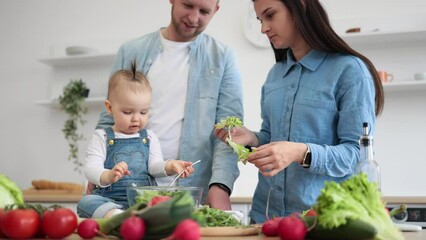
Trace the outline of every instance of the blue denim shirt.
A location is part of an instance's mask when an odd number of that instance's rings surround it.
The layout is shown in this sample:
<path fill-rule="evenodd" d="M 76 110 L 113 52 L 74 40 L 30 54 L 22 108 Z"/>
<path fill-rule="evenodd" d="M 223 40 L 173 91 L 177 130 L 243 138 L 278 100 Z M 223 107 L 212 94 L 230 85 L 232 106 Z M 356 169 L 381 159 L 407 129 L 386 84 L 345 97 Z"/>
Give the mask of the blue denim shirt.
<path fill-rule="evenodd" d="M 279 141 L 287 141 L 304 143 L 308 144 L 312 153 L 312 160 L 310 168 L 306 169 L 297 163 L 293 163 L 273 177 L 265 177 L 259 174 L 259 181 L 254 195 L 252 208 L 250 216 L 255 222 L 265 222 L 268 194 L 270 194 L 268 216 L 284 216 L 310 208 L 315 201 L 326 181 L 335 181 L 340 182 L 350 177 L 354 173 L 359 156 L 359 148 L 358 141 L 362 131 L 362 122 L 369 122 L 373 133 L 375 128 L 375 91 L 371 75 L 364 63 L 356 57 L 342 54 L 324 53 L 312 50 L 300 62 L 295 62 L 290 50 L 286 60 L 277 63 L 272 67 L 262 88 L 261 107 L 262 124 L 260 132 L 256 133 L 261 144 Z"/>
<path fill-rule="evenodd" d="M 235 181 L 239 175 L 239 171 L 237 163 L 237 158 L 230 147 L 217 139 L 213 134 L 213 125 L 228 116 L 237 116 L 243 119 L 243 100 L 241 76 L 235 54 L 230 48 L 206 34 L 202 33 L 189 45 L 189 78 L 182 134 L 179 149 L 179 159 L 190 161 L 202 160 L 197 166 L 194 173 L 188 178 L 179 180 L 179 185 L 188 186 L 203 186 L 203 202 L 208 190 L 208 186 L 212 183 L 223 183 L 232 190 Z M 113 63 L 112 73 L 121 69 L 129 69 L 132 62 L 136 60 L 138 70 L 147 74 L 154 61 L 163 48 L 160 38 L 160 30 L 122 44 Z M 101 114 L 97 128 L 104 128 L 113 124 L 113 120 L 104 110 Z"/>

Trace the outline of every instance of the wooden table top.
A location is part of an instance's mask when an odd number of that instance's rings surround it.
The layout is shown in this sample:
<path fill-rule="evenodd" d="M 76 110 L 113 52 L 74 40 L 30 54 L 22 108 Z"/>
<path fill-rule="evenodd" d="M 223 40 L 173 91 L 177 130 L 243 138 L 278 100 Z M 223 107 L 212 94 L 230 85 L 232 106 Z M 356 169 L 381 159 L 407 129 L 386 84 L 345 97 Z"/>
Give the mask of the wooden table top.
<path fill-rule="evenodd" d="M 267 237 L 262 234 L 258 234 L 260 235 L 248 236 L 237 236 L 229 237 L 231 236 L 223 237 L 203 237 L 200 239 L 205 240 L 277 240 L 280 238 L 276 237 Z M 405 240 L 422 240 L 426 239 L 426 230 L 422 230 L 421 232 L 403 232 L 403 237 L 404 235 Z M 68 239 L 82 239 L 76 234 L 74 234 L 67 238 Z M 93 239 L 99 240 L 104 239 L 104 238 L 97 237 Z"/>
<path fill-rule="evenodd" d="M 25 201 L 30 202 L 47 202 L 70 203 L 77 203 L 81 198 L 83 193 L 79 192 L 72 192 L 65 190 L 38 190 L 31 188 L 23 191 Z M 383 199 L 386 203 L 391 204 L 426 204 L 426 196 L 384 196 Z M 249 197 L 231 197 L 231 203 L 238 204 L 251 204 L 253 198 Z"/>

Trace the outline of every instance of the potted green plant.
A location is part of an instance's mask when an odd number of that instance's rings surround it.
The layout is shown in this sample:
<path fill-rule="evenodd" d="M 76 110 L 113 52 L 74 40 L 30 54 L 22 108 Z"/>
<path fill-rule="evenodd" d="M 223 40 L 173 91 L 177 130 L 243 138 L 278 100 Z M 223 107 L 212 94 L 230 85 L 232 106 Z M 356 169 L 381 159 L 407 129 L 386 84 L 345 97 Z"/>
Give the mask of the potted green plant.
<path fill-rule="evenodd" d="M 59 102 L 62 110 L 68 115 L 68 119 L 66 121 L 62 130 L 69 145 L 70 150 L 68 158 L 71 162 L 72 160 L 75 165 L 74 171 L 75 170 L 80 172 L 80 169 L 83 164 L 79 159 L 78 156 L 79 149 L 78 142 L 84 138 L 84 135 L 78 132 L 78 128 L 84 125 L 85 121 L 83 117 L 87 112 L 87 108 L 83 105 L 89 93 L 89 90 L 84 82 L 80 79 L 78 80 L 71 80 L 63 89 L 63 93 L 59 98 Z"/>

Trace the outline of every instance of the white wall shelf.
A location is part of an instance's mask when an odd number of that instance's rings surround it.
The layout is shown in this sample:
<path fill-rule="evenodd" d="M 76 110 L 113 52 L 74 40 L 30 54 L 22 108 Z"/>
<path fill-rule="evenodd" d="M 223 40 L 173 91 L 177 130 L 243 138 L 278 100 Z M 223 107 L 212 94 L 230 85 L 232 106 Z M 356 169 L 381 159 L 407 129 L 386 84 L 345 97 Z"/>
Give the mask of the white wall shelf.
<path fill-rule="evenodd" d="M 97 97 L 93 98 L 87 98 L 84 103 L 83 106 L 85 106 L 89 108 L 92 107 L 96 107 L 103 106 L 105 99 L 105 98 L 100 97 Z M 43 106 L 47 106 L 56 109 L 60 109 L 59 99 L 54 99 L 52 100 L 47 100 L 39 101 L 36 103 Z"/>
<path fill-rule="evenodd" d="M 378 47 L 387 48 L 391 45 L 393 46 L 397 45 L 404 46 L 409 46 L 412 44 L 426 44 L 426 30 L 411 30 L 413 31 L 383 32 L 381 31 L 373 32 L 345 33 L 340 36 L 351 46 L 355 48 L 362 47 Z"/>
<path fill-rule="evenodd" d="M 58 57 L 44 58 L 37 60 L 47 65 L 54 67 L 78 66 L 97 64 L 112 64 L 113 60 L 115 56 L 115 53 L 101 53 L 97 54 L 86 54 L 82 55 L 64 56 Z"/>
<path fill-rule="evenodd" d="M 414 80 L 410 81 L 406 81 L 396 82 L 387 83 L 383 84 L 383 86 L 385 93 L 388 92 L 407 92 L 412 91 L 410 92 L 419 91 L 426 91 L 426 80 Z"/>

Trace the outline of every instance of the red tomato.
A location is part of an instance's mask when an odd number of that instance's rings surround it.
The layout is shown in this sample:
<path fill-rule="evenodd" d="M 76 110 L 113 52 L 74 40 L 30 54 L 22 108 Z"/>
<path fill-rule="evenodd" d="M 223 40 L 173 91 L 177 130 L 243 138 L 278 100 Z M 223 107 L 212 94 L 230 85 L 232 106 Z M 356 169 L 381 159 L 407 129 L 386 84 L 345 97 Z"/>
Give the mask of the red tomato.
<path fill-rule="evenodd" d="M 167 201 L 171 199 L 171 197 L 169 196 L 155 196 L 148 202 L 147 206 L 153 206 L 159 204 L 159 203 Z"/>
<path fill-rule="evenodd" d="M 0 208 L 0 238 L 3 238 L 7 236 L 3 233 L 3 232 L 1 228 L 2 222 L 2 218 L 4 214 L 4 210 Z"/>
<path fill-rule="evenodd" d="M 64 238 L 72 234 L 75 230 L 77 226 L 77 217 L 75 213 L 71 210 L 67 208 L 57 208 L 57 209 L 45 211 L 43 215 L 42 222 L 42 230 L 45 235 L 50 238 L 56 238 L 54 239 Z"/>
<path fill-rule="evenodd" d="M 14 238 L 25 239 L 34 237 L 38 230 L 40 225 L 40 216 L 35 210 L 31 209 L 15 209 L 4 212 L 1 222 L 1 228 L 3 232 L 6 236 L 10 238 Z"/>

